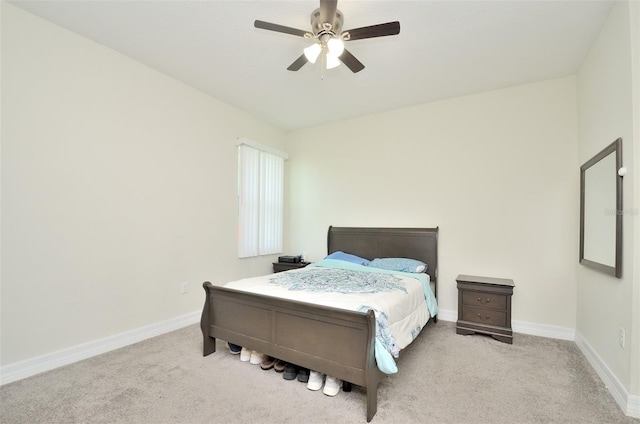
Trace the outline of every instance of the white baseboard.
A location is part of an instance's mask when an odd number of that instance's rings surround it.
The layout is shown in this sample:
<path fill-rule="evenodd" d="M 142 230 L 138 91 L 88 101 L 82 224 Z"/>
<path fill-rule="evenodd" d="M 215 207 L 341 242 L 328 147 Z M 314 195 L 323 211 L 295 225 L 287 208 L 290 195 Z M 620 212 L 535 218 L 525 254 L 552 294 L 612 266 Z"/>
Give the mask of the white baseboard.
<path fill-rule="evenodd" d="M 512 328 L 514 332 L 519 333 L 549 338 L 573 341 L 575 340 L 575 329 L 570 328 L 523 321 L 512 320 Z"/>
<path fill-rule="evenodd" d="M 586 340 L 582 336 L 579 332 L 576 332 L 575 342 L 601 379 L 609 391 L 624 413 L 628 416 L 636 418 L 640 418 L 640 396 L 636 396 L 630 395 L 615 375 Z"/>
<path fill-rule="evenodd" d="M 626 415 L 627 415 L 634 418 L 640 418 L 640 396 L 630 395 L 629 394 L 627 405 Z"/>
<path fill-rule="evenodd" d="M 201 311 L 197 311 L 164 321 L 135 329 L 111 336 L 47 354 L 0 367 L 0 386 L 66 365 L 76 362 L 126 346 L 191 325 L 200 321 Z"/>
<path fill-rule="evenodd" d="M 512 328 L 515 333 L 525 334 L 549 338 L 574 341 L 575 337 L 575 330 L 571 328 L 555 326 L 544 324 L 522 321 L 512 320 Z M 454 310 L 447 310 L 439 309 L 438 318 L 447 321 L 455 322 L 458 318 L 458 312 Z"/>
<path fill-rule="evenodd" d="M 439 308 L 437 317 L 442 320 L 444 321 L 453 322 L 457 321 L 458 316 L 457 311 L 451 310 L 447 310 Z"/>

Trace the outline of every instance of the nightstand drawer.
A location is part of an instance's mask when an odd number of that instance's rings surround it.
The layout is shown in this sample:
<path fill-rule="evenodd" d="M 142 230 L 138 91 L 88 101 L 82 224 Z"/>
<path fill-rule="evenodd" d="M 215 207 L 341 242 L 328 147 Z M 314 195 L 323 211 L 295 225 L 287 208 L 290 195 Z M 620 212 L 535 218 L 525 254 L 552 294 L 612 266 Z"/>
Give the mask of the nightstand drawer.
<path fill-rule="evenodd" d="M 470 306 L 463 306 L 462 320 L 482 324 L 506 327 L 507 325 L 507 316 L 506 311 L 501 311 Z"/>
<path fill-rule="evenodd" d="M 463 305 L 468 305 L 472 306 L 496 309 L 503 310 L 507 310 L 507 297 L 503 295 L 499 295 L 476 292 L 468 291 L 464 291 L 462 294 L 462 301 Z"/>

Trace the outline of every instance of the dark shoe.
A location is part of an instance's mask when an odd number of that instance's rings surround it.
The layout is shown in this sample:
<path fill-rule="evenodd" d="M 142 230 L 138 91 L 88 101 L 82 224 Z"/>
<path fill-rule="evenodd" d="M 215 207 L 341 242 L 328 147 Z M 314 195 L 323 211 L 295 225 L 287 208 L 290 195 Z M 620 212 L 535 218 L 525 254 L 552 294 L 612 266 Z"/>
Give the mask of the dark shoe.
<path fill-rule="evenodd" d="M 275 358 L 269 356 L 265 356 L 260 365 L 261 369 L 264 370 L 268 370 L 274 367 L 276 360 Z"/>
<path fill-rule="evenodd" d="M 231 343 L 227 343 L 229 349 L 231 353 L 232 354 L 237 355 L 235 354 L 240 354 L 241 350 L 242 350 L 242 346 L 236 345 Z"/>
<path fill-rule="evenodd" d="M 309 369 L 303 368 L 301 368 L 298 370 L 297 379 L 299 382 L 307 383 L 309 379 L 309 373 L 310 373 Z"/>
<path fill-rule="evenodd" d="M 293 364 L 287 363 L 284 370 L 283 377 L 286 380 L 295 380 L 298 373 L 298 368 L 297 366 Z"/>
<path fill-rule="evenodd" d="M 285 367 L 287 363 L 277 358 L 274 364 L 274 369 L 277 373 L 281 373 L 284 372 L 285 368 Z"/>

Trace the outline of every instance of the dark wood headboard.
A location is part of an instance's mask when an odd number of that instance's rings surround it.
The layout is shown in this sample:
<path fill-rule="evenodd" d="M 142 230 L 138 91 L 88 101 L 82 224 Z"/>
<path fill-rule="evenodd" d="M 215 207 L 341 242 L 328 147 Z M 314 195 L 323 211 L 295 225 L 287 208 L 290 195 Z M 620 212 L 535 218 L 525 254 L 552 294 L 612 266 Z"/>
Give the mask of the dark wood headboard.
<path fill-rule="evenodd" d="M 349 253 L 368 259 L 388 257 L 400 257 L 416 259 L 427 263 L 427 273 L 433 283 L 437 283 L 438 269 L 437 255 L 438 249 L 438 234 L 439 228 L 391 228 L 359 227 L 336 227 L 330 226 L 328 230 L 328 254 L 338 251 Z"/>

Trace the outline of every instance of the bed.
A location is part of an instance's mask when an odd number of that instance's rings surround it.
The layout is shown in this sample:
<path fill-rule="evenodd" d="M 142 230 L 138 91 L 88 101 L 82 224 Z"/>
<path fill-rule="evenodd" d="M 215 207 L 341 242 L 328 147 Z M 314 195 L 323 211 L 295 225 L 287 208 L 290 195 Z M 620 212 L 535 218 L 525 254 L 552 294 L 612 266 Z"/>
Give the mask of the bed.
<path fill-rule="evenodd" d="M 367 395 L 367 422 L 371 421 L 377 410 L 377 385 L 385 375 L 378 367 L 376 361 L 376 318 L 373 310 L 361 312 L 243 291 L 227 287 L 215 286 L 206 281 L 203 285 L 206 293 L 201 320 L 204 356 L 215 352 L 215 339 L 219 338 L 310 369 L 339 378 L 348 386 L 347 382 L 365 387 Z M 426 273 L 433 293 L 437 296 L 437 273 L 438 228 L 394 228 L 328 227 L 328 254 L 339 251 L 346 252 L 368 259 L 396 257 L 417 259 L 428 264 Z M 437 314 L 429 319 L 437 322 Z"/>

